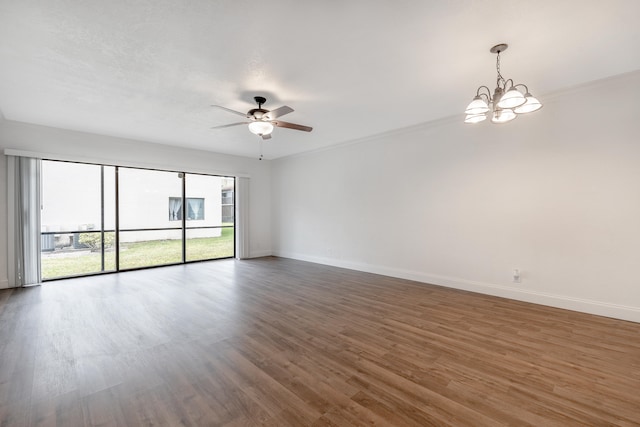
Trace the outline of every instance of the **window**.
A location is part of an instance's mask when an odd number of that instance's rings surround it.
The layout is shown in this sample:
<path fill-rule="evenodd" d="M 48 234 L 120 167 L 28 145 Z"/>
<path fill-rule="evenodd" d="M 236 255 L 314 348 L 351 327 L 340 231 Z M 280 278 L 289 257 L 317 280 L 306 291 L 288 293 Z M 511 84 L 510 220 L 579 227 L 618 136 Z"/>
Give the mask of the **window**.
<path fill-rule="evenodd" d="M 233 194 L 235 179 L 231 177 L 125 167 L 99 165 L 43 160 L 41 231 L 41 264 L 43 280 L 197 261 L 233 257 L 235 253 L 235 230 L 233 222 Z"/>
<path fill-rule="evenodd" d="M 182 197 L 169 197 L 169 221 L 182 221 Z"/>
<path fill-rule="evenodd" d="M 187 214 L 186 221 L 197 220 L 205 220 L 204 216 L 205 198 L 187 198 Z M 182 198 L 178 197 L 169 197 L 169 221 L 182 221 Z"/>
<path fill-rule="evenodd" d="M 115 167 L 55 161 L 42 161 L 42 206 L 40 215 L 41 221 L 41 253 L 40 262 L 43 279 L 92 274 L 116 270 L 114 246 L 115 230 Z"/>
<path fill-rule="evenodd" d="M 230 240 L 234 235 L 233 223 L 224 222 L 222 218 L 222 193 L 229 178 L 194 174 L 186 174 L 185 178 L 186 186 L 185 198 L 187 207 L 186 211 L 187 219 L 185 223 L 186 229 L 186 251 L 185 256 L 187 261 L 194 261 L 211 258 L 212 253 L 225 254 L 230 257 L 234 255 L 235 249 Z M 234 181 L 231 177 L 231 189 Z"/>
<path fill-rule="evenodd" d="M 194 220 L 204 220 L 204 198 L 186 198 L 187 206 L 187 221 Z"/>
<path fill-rule="evenodd" d="M 222 215 L 222 222 L 226 224 L 234 224 L 234 215 L 235 211 L 234 200 L 234 195 L 235 183 L 233 179 L 223 178 L 222 183 L 221 199 Z"/>

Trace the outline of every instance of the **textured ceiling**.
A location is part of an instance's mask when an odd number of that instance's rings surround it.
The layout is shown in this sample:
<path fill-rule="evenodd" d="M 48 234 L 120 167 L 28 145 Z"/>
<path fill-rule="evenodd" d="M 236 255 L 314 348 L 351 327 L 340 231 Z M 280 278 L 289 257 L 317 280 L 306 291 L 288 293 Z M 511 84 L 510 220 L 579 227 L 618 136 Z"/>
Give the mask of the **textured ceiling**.
<path fill-rule="evenodd" d="M 544 102 L 543 95 L 585 82 L 640 69 L 640 0 L 509 0 L 331 0 L 323 1 L 273 0 L 266 2 L 239 0 L 0 0 L 0 109 L 5 119 L 252 157 L 258 156 L 258 139 L 243 126 L 216 130 L 209 127 L 238 121 L 239 117 L 209 106 L 217 103 L 242 112 L 252 108 L 253 95 L 267 96 L 266 109 L 287 105 L 296 110 L 283 119 L 315 127 L 312 133 L 277 128 L 263 147 L 265 158 L 277 158 L 461 113 L 480 83 L 491 86 L 495 81 L 495 56 L 487 51 L 493 45 L 504 41 L 511 46 L 502 56 L 502 74 L 526 85 Z"/>

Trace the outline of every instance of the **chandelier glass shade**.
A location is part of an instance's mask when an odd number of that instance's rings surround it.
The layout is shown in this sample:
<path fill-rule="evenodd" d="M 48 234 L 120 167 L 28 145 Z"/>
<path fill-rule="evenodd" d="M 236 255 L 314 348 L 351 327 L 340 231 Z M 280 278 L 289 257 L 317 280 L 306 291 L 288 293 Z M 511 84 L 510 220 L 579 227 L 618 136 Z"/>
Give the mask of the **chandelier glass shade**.
<path fill-rule="evenodd" d="M 468 114 L 465 119 L 465 123 L 477 123 L 486 120 L 487 116 L 483 113 L 479 114 Z"/>
<path fill-rule="evenodd" d="M 526 102 L 520 106 L 515 108 L 514 111 L 519 114 L 531 112 L 536 111 L 542 107 L 542 105 L 539 100 L 534 97 L 529 93 L 527 92 L 525 96 Z"/>
<path fill-rule="evenodd" d="M 500 53 L 507 49 L 508 45 L 504 44 L 500 44 L 491 48 L 490 52 L 497 54 L 496 65 L 497 75 L 496 86 L 493 95 L 487 86 L 480 86 L 477 90 L 476 95 L 465 110 L 465 123 L 477 123 L 483 121 L 487 118 L 487 113 L 490 113 L 492 123 L 505 123 L 515 119 L 518 115 L 536 111 L 542 107 L 541 102 L 530 94 L 527 86 L 523 84 L 515 84 L 512 79 L 505 79 L 500 72 Z"/>
<path fill-rule="evenodd" d="M 514 119 L 517 117 L 516 113 L 511 109 L 506 109 L 498 108 L 494 110 L 491 121 L 494 123 L 505 123 Z"/>
<path fill-rule="evenodd" d="M 476 115 L 483 114 L 489 111 L 490 109 L 486 101 L 482 97 L 478 95 L 473 100 L 468 106 L 464 113 L 471 115 Z"/>
<path fill-rule="evenodd" d="M 497 106 L 501 108 L 514 108 L 523 105 L 526 101 L 523 94 L 514 87 L 513 87 L 505 93 L 500 99 Z"/>

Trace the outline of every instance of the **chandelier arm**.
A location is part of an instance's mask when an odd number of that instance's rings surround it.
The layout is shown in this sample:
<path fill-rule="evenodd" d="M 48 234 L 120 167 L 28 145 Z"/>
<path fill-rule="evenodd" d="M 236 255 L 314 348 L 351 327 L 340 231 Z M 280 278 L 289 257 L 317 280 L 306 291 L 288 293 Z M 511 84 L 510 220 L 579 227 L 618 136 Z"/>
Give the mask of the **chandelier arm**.
<path fill-rule="evenodd" d="M 487 97 L 487 103 L 491 102 L 491 93 L 490 89 L 486 86 L 482 85 L 477 90 L 477 92 L 476 96 L 481 96 L 483 95 Z M 486 89 L 487 93 L 481 93 L 481 90 L 482 88 Z"/>
<path fill-rule="evenodd" d="M 506 79 L 508 80 L 503 80 L 504 82 L 504 87 L 505 93 L 508 89 L 507 90 L 507 85 L 510 81 L 511 85 L 509 86 L 509 90 L 510 89 L 516 86 L 514 83 L 515 82 L 511 79 Z"/>
<path fill-rule="evenodd" d="M 516 84 L 512 86 L 516 88 L 520 86 L 521 86 L 525 88 L 525 93 L 529 93 L 528 87 L 524 84 Z"/>

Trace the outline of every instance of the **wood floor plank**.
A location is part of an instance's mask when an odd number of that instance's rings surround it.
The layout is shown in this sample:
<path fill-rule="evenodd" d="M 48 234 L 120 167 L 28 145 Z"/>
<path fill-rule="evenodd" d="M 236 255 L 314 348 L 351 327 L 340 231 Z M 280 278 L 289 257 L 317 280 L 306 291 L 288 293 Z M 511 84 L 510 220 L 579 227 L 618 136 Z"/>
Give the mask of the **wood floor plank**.
<path fill-rule="evenodd" d="M 0 291 L 0 426 L 203 426 L 503 426 L 640 426 L 640 324 L 536 305 L 377 275 L 287 259 L 268 257 L 250 260 L 226 260 L 53 282 L 37 287 Z"/>

